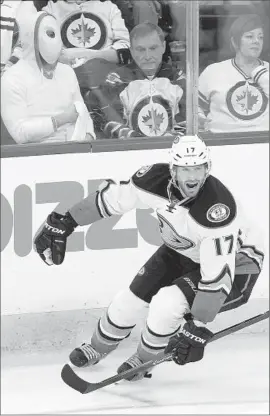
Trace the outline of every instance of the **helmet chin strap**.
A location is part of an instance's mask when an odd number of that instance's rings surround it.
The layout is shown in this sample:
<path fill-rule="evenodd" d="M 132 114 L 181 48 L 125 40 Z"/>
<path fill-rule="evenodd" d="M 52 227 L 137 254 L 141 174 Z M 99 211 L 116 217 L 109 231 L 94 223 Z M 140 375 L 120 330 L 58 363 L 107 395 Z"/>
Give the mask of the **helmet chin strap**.
<path fill-rule="evenodd" d="M 167 190 L 168 192 L 169 200 L 171 200 L 172 191 L 171 190 L 172 185 L 177 189 L 178 189 L 184 198 L 187 198 L 187 196 L 178 184 L 175 178 L 175 174 L 171 171 L 171 177 L 172 177 L 170 181 L 169 182 Z"/>

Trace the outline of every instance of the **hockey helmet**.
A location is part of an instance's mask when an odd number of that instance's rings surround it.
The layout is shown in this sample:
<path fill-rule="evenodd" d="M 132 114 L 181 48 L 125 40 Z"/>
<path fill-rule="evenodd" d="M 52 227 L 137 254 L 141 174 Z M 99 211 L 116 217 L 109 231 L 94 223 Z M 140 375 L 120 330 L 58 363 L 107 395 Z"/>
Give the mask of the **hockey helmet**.
<path fill-rule="evenodd" d="M 211 168 L 211 163 L 210 154 L 209 150 L 203 140 L 196 135 L 189 135 L 185 136 L 177 136 L 174 141 L 172 147 L 170 151 L 170 168 L 172 172 L 174 166 L 178 166 L 182 167 L 189 166 L 189 167 L 202 165 L 207 163 L 207 174 L 208 176 Z"/>

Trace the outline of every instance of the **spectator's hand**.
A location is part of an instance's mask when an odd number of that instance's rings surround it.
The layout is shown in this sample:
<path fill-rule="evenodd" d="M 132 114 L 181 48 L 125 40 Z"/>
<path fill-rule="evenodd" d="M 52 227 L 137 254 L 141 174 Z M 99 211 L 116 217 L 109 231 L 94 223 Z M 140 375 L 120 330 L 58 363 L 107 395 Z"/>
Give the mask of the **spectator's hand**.
<path fill-rule="evenodd" d="M 75 123 L 78 117 L 78 113 L 74 104 L 70 105 L 72 106 L 67 107 L 65 111 L 55 116 L 54 115 L 55 122 L 56 120 L 57 127 L 59 127 L 65 124 L 70 123 L 72 124 Z"/>
<path fill-rule="evenodd" d="M 88 141 L 92 141 L 96 139 L 90 134 L 90 133 L 86 133 L 85 140 Z"/>
<path fill-rule="evenodd" d="M 173 134 L 181 135 L 185 135 L 186 131 L 186 121 L 182 121 L 182 122 L 177 123 L 173 126 L 172 133 Z"/>
<path fill-rule="evenodd" d="M 75 123 L 78 117 L 78 113 L 74 104 L 73 104 L 67 108 L 64 113 L 66 117 L 67 123 Z"/>
<path fill-rule="evenodd" d="M 71 65 L 75 64 L 76 60 L 80 59 L 84 59 L 87 60 L 87 55 L 89 52 L 87 49 L 87 53 L 85 48 L 70 48 L 68 49 L 63 49 L 59 58 L 59 62 Z"/>
<path fill-rule="evenodd" d="M 1 76 L 11 67 L 13 66 L 13 63 L 9 61 L 4 65 L 1 65 Z"/>
<path fill-rule="evenodd" d="M 209 129 L 209 124 L 208 126 L 209 121 L 205 116 L 200 113 L 198 115 L 198 127 L 199 131 L 208 131 Z"/>

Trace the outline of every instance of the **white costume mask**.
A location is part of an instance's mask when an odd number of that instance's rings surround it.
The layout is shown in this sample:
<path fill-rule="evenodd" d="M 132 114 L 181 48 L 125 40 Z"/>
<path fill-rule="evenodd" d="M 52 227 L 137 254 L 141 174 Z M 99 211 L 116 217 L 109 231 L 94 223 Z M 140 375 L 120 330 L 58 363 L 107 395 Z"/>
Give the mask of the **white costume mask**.
<path fill-rule="evenodd" d="M 35 46 L 35 52 L 37 63 L 39 67 L 42 71 L 45 77 L 52 78 L 54 70 L 61 52 L 62 47 L 62 43 L 59 25 L 54 17 L 46 13 L 42 13 L 39 17 L 36 22 L 34 38 Z"/>

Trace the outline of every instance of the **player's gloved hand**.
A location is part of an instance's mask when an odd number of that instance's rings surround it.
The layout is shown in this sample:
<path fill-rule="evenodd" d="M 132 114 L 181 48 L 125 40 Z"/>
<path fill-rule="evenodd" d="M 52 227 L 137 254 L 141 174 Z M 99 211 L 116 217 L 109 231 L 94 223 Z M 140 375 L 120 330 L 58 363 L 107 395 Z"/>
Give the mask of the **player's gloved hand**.
<path fill-rule="evenodd" d="M 53 265 L 51 264 L 60 265 L 63 261 L 65 256 L 66 246 L 67 237 L 72 233 L 77 225 L 78 225 L 69 212 L 68 211 L 65 215 L 52 212 L 48 217 L 41 231 L 37 235 L 34 240 L 34 247 L 37 252 L 43 261 L 48 265 Z"/>
<path fill-rule="evenodd" d="M 213 337 L 213 333 L 205 327 L 196 326 L 192 319 L 184 324 L 181 332 L 171 338 L 165 350 L 165 354 L 172 352 L 174 353 L 172 360 L 179 365 L 183 365 L 190 362 L 194 362 L 198 361 L 202 359 L 204 354 L 204 349 L 208 342 Z"/>

